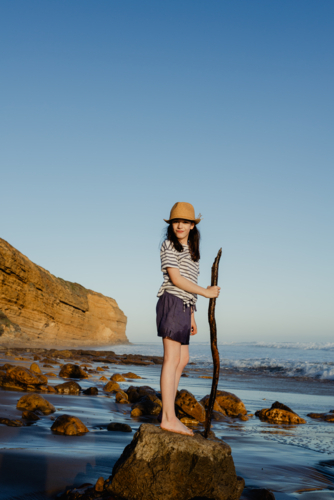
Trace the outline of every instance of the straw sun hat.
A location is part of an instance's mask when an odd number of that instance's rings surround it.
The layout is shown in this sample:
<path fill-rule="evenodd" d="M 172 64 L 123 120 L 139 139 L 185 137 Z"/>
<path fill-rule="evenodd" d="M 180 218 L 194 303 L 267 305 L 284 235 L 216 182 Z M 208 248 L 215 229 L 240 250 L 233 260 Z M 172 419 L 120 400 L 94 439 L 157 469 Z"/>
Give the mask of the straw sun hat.
<path fill-rule="evenodd" d="M 194 207 L 190 203 L 182 202 L 178 202 L 173 205 L 173 206 L 170 213 L 170 217 L 169 220 L 164 219 L 165 222 L 170 223 L 172 220 L 177 219 L 182 219 L 191 221 L 197 224 L 201 221 L 202 217 L 200 213 L 197 218 L 195 218 L 195 214 Z"/>

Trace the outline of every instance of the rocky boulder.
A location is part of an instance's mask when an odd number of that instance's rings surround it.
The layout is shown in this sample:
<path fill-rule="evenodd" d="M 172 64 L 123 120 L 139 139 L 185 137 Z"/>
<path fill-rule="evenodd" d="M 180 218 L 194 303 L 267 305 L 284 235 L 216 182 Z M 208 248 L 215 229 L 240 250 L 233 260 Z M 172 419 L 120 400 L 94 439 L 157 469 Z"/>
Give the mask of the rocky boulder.
<path fill-rule="evenodd" d="M 35 373 L 40 374 L 42 373 L 40 368 L 38 364 L 36 363 L 32 363 L 30 367 L 30 371 L 34 372 Z"/>
<path fill-rule="evenodd" d="M 110 378 L 111 381 L 120 382 L 126 381 L 125 377 L 122 375 L 118 373 L 114 373 L 116 374 L 113 374 Z"/>
<path fill-rule="evenodd" d="M 196 399 L 188 390 L 182 389 L 184 390 L 178 391 L 177 396 L 175 402 L 178 407 L 187 415 L 200 422 L 205 422 L 206 413 L 203 405 L 199 402 Z"/>
<path fill-rule="evenodd" d="M 145 415 L 158 416 L 162 408 L 162 401 L 158 398 L 156 394 L 152 394 L 148 393 L 140 398 L 137 402 L 132 404 L 131 409 L 131 417 L 139 417 Z"/>
<path fill-rule="evenodd" d="M 143 396 L 150 395 L 156 396 L 156 393 L 154 389 L 148 386 L 141 386 L 137 387 L 131 386 L 125 391 L 127 393 L 130 403 L 135 403 L 139 401 Z"/>
<path fill-rule="evenodd" d="M 81 386 L 77 383 L 74 381 L 70 381 L 62 384 L 59 384 L 55 386 L 54 387 L 58 394 L 76 395 L 79 395 L 82 390 Z"/>
<path fill-rule="evenodd" d="M 225 391 L 217 390 L 216 400 L 220 407 L 225 411 L 228 416 L 235 417 L 241 415 L 246 415 L 247 411 L 243 402 L 237 396 L 232 393 Z"/>
<path fill-rule="evenodd" d="M 71 364 L 72 363 L 67 363 L 62 367 L 59 373 L 59 376 L 63 378 L 76 378 L 78 379 L 83 378 L 89 378 L 89 375 L 82 369 L 81 369 L 79 365 Z"/>
<path fill-rule="evenodd" d="M 128 396 L 124 391 L 121 390 L 116 393 L 116 398 L 115 398 L 117 403 L 122 404 L 127 404 L 129 403 Z"/>
<path fill-rule="evenodd" d="M 48 383 L 48 379 L 43 375 L 37 374 L 26 368 L 19 366 L 11 366 L 6 370 L 6 374 L 2 377 L 0 382 L 2 387 L 9 389 L 19 390 L 23 391 L 28 390 L 39 390 L 43 386 Z"/>
<path fill-rule="evenodd" d="M 224 442 L 216 438 L 206 439 L 197 432 L 194 437 L 185 436 L 162 430 L 155 426 L 148 424 L 142 424 L 134 436 L 132 442 L 127 446 L 114 466 L 107 488 L 110 493 L 119 499 L 134 500 L 189 500 L 197 498 L 202 498 L 218 500 L 238 500 L 244 487 L 244 480 L 236 475 L 230 447 Z"/>
<path fill-rule="evenodd" d="M 214 402 L 213 410 L 222 414 L 222 415 L 226 415 L 226 411 L 222 408 L 221 407 L 217 401 L 216 399 Z M 200 400 L 200 402 L 205 408 L 207 410 L 209 403 L 210 396 L 208 395 L 207 395 Z"/>
<path fill-rule="evenodd" d="M 19 427 L 23 426 L 23 422 L 21 421 L 16 419 L 0 418 L 0 424 L 3 424 L 12 427 Z"/>
<path fill-rule="evenodd" d="M 40 410 L 44 414 L 48 414 L 52 413 L 56 411 L 55 407 L 40 395 L 38 394 L 32 394 L 26 395 L 21 397 L 18 402 L 16 408 L 20 410 L 27 410 L 31 412 L 36 410 Z"/>
<path fill-rule="evenodd" d="M 104 391 L 107 392 L 118 392 L 120 389 L 120 387 L 118 383 L 113 381 L 109 381 L 103 388 Z"/>
<path fill-rule="evenodd" d="M 292 410 L 282 409 L 282 408 L 289 408 L 280 403 L 276 402 L 270 408 L 266 408 L 258 411 L 254 414 L 261 419 L 259 420 L 267 421 L 272 423 L 295 424 L 305 424 L 306 420 L 300 417 L 294 412 Z"/>
<path fill-rule="evenodd" d="M 76 435 L 81 435 L 85 433 L 90 432 L 89 431 L 79 418 L 65 414 L 58 417 L 53 424 L 51 428 L 52 431 L 59 434 L 63 434 L 71 436 Z"/>
<path fill-rule="evenodd" d="M 91 387 L 87 388 L 87 389 L 83 391 L 83 394 L 92 396 L 93 395 L 98 395 L 98 389 L 95 387 Z"/>
<path fill-rule="evenodd" d="M 124 377 L 130 379 L 141 379 L 143 378 L 139 376 L 132 372 L 128 372 L 123 374 Z"/>

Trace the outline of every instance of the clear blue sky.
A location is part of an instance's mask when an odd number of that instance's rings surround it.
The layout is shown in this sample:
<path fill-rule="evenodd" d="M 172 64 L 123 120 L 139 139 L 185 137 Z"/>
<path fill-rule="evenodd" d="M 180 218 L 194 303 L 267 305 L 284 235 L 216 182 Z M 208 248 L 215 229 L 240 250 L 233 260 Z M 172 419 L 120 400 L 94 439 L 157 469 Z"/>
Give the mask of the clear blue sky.
<path fill-rule="evenodd" d="M 128 318 L 127 335 L 132 342 L 156 340 L 155 316 L 156 294 L 161 282 L 159 244 L 171 206 L 177 201 L 191 202 L 204 217 L 199 226 L 202 236 L 200 285 L 210 285 L 210 267 L 219 248 L 224 248 L 220 269 L 221 294 L 217 304 L 218 337 L 222 341 L 333 341 L 334 254 L 333 217 L 334 100 L 333 96 L 334 4 L 333 0 L 219 1 L 190 0 L 148 1 L 1 0 L 0 13 L 1 210 L 0 235 L 35 262 L 59 276 L 115 298 Z M 208 340 L 207 299 L 199 298 L 197 318 L 199 329 L 197 340 Z"/>

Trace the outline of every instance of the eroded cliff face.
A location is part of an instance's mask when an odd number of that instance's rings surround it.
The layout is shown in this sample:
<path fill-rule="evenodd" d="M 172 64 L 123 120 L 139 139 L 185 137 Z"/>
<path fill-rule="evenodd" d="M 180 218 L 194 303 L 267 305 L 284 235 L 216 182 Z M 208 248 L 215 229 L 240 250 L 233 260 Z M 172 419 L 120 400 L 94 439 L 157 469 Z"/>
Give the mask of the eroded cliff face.
<path fill-rule="evenodd" d="M 85 288 L 77 283 L 68 282 L 54 276 L 46 270 L 35 264 L 4 240 L 0 238 L 0 344 L 5 345 L 38 346 L 105 346 L 109 344 L 125 343 L 129 342 L 125 333 L 127 318 L 119 308 L 115 300 Z"/>

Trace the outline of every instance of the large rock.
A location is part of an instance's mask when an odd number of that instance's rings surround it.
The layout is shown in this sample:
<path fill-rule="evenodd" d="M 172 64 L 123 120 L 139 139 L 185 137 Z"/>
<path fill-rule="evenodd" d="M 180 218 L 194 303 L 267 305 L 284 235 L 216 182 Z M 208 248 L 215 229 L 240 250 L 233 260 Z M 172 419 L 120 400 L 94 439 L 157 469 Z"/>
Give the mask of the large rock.
<path fill-rule="evenodd" d="M 35 373 L 28 369 L 24 367 L 18 366 L 9 366 L 4 376 L 1 377 L 0 384 L 4 388 L 24 391 L 27 390 L 39 390 L 49 382 L 46 376 Z"/>
<path fill-rule="evenodd" d="M 80 385 L 74 381 L 70 381 L 62 384 L 59 384 L 53 387 L 59 394 L 76 395 L 79 395 L 82 389 Z"/>
<path fill-rule="evenodd" d="M 88 378 L 89 376 L 80 366 L 69 363 L 64 365 L 61 369 L 59 373 L 59 376 L 63 378 Z"/>
<path fill-rule="evenodd" d="M 79 418 L 65 414 L 58 417 L 55 421 L 51 427 L 51 430 L 56 433 L 68 435 L 72 436 L 73 435 L 81 435 L 85 433 L 90 432 L 89 431 Z"/>
<path fill-rule="evenodd" d="M 177 396 L 175 402 L 178 407 L 185 413 L 189 416 L 200 422 L 205 422 L 206 413 L 203 405 L 199 402 L 196 399 L 189 391 L 183 389 L 177 393 Z"/>
<path fill-rule="evenodd" d="M 35 264 L 4 240 L 0 238 L 0 333 L 2 344 L 18 345 L 31 347 L 49 344 L 56 346 L 72 346 L 81 345 L 92 346 L 122 343 L 128 343 L 125 331 L 127 318 L 119 308 L 115 300 L 85 288 L 77 283 L 68 282 L 54 276 L 46 270 Z"/>
<path fill-rule="evenodd" d="M 139 417 L 145 415 L 158 416 L 161 411 L 162 407 L 162 403 L 160 399 L 154 394 L 148 394 L 141 397 L 137 402 L 132 404 L 131 409 L 131 417 Z"/>
<path fill-rule="evenodd" d="M 217 390 L 216 400 L 221 408 L 225 411 L 228 416 L 234 417 L 240 415 L 246 415 L 247 411 L 242 400 L 232 393 L 225 391 Z"/>
<path fill-rule="evenodd" d="M 17 404 L 17 409 L 22 410 L 26 410 L 31 411 L 40 410 L 44 414 L 48 414 L 52 413 L 56 411 L 54 406 L 41 396 L 38 394 L 32 394 L 28 395 L 22 396 L 19 400 Z"/>
<path fill-rule="evenodd" d="M 156 393 L 154 389 L 148 386 L 139 386 L 137 387 L 133 386 L 129 386 L 127 390 L 125 392 L 127 393 L 130 403 L 134 403 L 138 402 L 141 398 L 147 395 L 156 395 Z"/>
<path fill-rule="evenodd" d="M 202 498 L 218 500 L 238 500 L 244 487 L 244 481 L 236 475 L 230 447 L 224 442 L 215 438 L 207 439 L 197 432 L 193 438 L 166 431 L 149 424 L 142 424 L 134 436 L 132 441 L 125 449 L 113 468 L 108 490 L 119 499 L 134 500 L 189 500 L 197 498 Z"/>
<path fill-rule="evenodd" d="M 296 424 L 305 424 L 306 420 L 300 417 L 294 412 L 290 409 L 288 410 L 283 408 L 289 408 L 284 405 L 275 401 L 271 408 L 266 408 L 258 411 L 254 414 L 262 420 L 267 421 L 273 423 Z"/>

